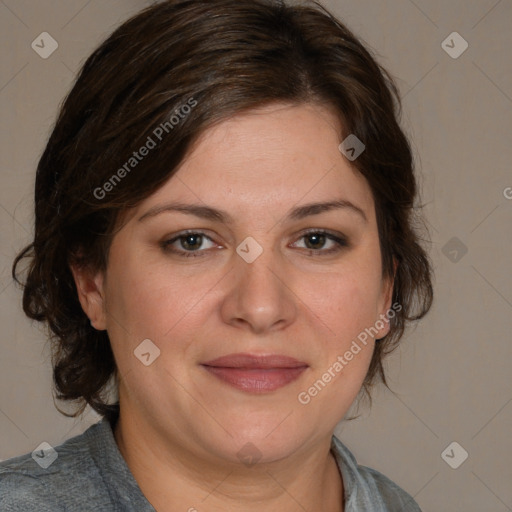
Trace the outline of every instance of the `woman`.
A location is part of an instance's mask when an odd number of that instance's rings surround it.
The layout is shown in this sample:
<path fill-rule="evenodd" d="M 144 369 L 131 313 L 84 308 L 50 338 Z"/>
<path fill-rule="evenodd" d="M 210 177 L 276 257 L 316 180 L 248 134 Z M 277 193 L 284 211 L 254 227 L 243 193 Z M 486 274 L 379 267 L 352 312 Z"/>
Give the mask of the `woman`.
<path fill-rule="evenodd" d="M 58 399 L 77 402 L 76 416 L 89 404 L 104 419 L 56 448 L 47 446 L 1 463 L 0 502 L 1 510 L 132 511 L 419 511 L 412 497 L 379 472 L 361 466 L 333 432 L 357 396 L 385 377 L 381 361 L 399 342 L 407 322 L 422 317 L 430 308 L 432 293 L 429 261 L 411 225 L 416 189 L 410 146 L 398 123 L 399 100 L 394 82 L 350 31 L 317 4 L 291 6 L 266 0 L 169 0 L 150 7 L 119 27 L 88 59 L 63 106 L 36 173 L 34 242 L 17 257 L 12 272 L 24 286 L 23 307 L 29 317 L 48 324 L 54 344 L 54 380 Z M 31 263 L 25 277 L 19 276 L 17 265 L 27 257 Z"/>

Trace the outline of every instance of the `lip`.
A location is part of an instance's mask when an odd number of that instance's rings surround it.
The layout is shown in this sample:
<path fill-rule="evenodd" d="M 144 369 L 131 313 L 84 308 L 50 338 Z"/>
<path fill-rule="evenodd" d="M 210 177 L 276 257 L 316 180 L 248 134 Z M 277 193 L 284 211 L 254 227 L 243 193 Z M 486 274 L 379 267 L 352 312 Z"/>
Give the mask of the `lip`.
<path fill-rule="evenodd" d="M 261 355 L 239 353 L 224 356 L 201 364 L 211 375 L 240 390 L 251 393 L 264 393 L 273 391 L 283 387 L 297 379 L 310 365 L 291 357 L 279 354 Z"/>
<path fill-rule="evenodd" d="M 201 364 L 208 366 L 231 368 L 264 369 L 291 368 L 308 367 L 307 363 L 303 362 L 291 357 L 279 354 L 261 355 L 256 355 L 245 353 L 235 353 L 220 357 Z"/>

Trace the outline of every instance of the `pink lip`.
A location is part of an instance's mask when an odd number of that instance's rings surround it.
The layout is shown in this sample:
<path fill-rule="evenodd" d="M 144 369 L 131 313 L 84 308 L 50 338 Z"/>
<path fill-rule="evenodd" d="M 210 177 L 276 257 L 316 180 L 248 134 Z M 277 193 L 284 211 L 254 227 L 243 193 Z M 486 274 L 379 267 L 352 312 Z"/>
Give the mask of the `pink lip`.
<path fill-rule="evenodd" d="M 261 393 L 273 391 L 280 388 L 297 379 L 308 367 L 307 363 L 282 355 L 272 355 L 264 356 L 239 353 L 240 354 L 232 354 L 215 359 L 202 364 L 205 369 L 216 377 L 238 389 L 248 392 Z"/>

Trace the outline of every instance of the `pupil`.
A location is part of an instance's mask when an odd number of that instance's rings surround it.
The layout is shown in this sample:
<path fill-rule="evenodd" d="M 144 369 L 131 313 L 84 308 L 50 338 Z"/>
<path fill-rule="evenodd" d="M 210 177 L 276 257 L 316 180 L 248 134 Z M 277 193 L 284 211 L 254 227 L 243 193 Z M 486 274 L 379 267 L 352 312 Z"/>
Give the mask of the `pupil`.
<path fill-rule="evenodd" d="M 320 243 L 319 245 L 322 246 L 325 238 L 325 235 L 321 234 L 310 234 L 312 235 L 308 235 L 307 239 L 308 241 L 307 245 L 309 246 L 309 240 L 314 239 L 312 240 L 316 240 L 316 246 L 314 241 L 313 243 L 313 247 L 311 248 L 315 248 L 318 246 L 318 242 L 320 241 Z"/>
<path fill-rule="evenodd" d="M 189 248 L 194 248 L 194 245 L 199 245 L 200 247 L 201 237 L 201 235 L 196 235 L 192 234 L 186 236 L 185 239 L 184 247 Z M 193 242 L 189 244 L 190 240 L 194 240 L 195 239 L 200 239 L 199 240 L 199 244 L 197 242 L 197 240 L 195 244 Z"/>

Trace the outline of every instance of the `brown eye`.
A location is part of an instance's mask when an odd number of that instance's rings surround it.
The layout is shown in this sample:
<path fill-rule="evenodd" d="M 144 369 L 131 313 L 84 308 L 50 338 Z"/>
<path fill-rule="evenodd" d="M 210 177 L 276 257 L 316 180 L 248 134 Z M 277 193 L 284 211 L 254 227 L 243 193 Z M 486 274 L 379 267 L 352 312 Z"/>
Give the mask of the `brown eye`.
<path fill-rule="evenodd" d="M 182 247 L 187 250 L 191 250 L 200 248 L 203 239 L 201 234 L 187 234 L 187 235 L 179 237 L 180 242 Z"/>
<path fill-rule="evenodd" d="M 181 233 L 171 239 L 162 241 L 160 245 L 164 251 L 174 253 L 184 257 L 196 257 L 204 255 L 205 249 L 201 249 L 204 241 L 206 240 L 213 241 L 207 235 L 201 232 L 190 231 L 190 232 Z"/>
<path fill-rule="evenodd" d="M 347 239 L 322 230 L 312 230 L 302 235 L 300 238 L 305 240 L 305 249 L 309 250 L 311 254 L 320 255 L 330 254 L 338 252 L 349 245 Z M 328 249 L 324 250 L 326 244 L 331 246 Z"/>
<path fill-rule="evenodd" d="M 327 240 L 327 238 L 325 234 L 321 233 L 314 233 L 303 236 L 305 237 L 306 243 L 307 248 L 312 249 L 319 249 L 323 248 Z"/>

